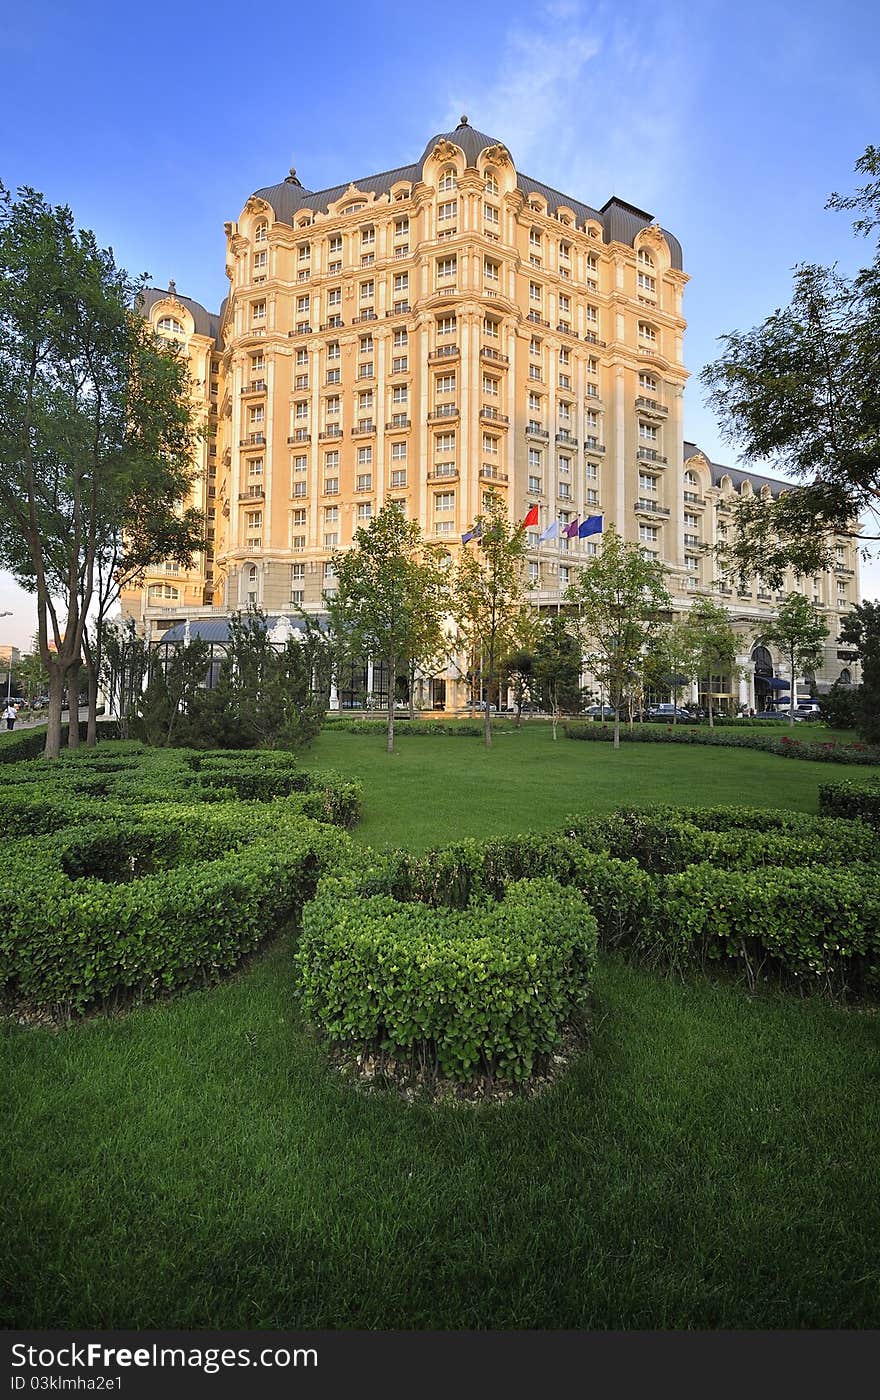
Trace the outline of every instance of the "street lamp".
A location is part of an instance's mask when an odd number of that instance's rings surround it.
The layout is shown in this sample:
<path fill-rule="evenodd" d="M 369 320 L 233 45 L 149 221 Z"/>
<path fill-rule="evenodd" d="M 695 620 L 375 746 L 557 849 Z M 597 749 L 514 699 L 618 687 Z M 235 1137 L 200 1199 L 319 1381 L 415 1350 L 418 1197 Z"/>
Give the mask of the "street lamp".
<path fill-rule="evenodd" d="M 7 709 L 11 699 L 11 686 L 12 664 L 12 652 L 10 648 L 10 655 L 8 667 L 7 694 Z M 0 613 L 0 617 L 14 616 L 13 612 L 7 610 Z"/>

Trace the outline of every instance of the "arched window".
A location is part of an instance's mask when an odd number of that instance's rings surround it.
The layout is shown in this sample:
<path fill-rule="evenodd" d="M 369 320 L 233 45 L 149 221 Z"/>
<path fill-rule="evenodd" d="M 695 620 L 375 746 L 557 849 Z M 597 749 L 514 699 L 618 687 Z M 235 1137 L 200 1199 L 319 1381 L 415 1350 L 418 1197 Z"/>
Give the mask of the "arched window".
<path fill-rule="evenodd" d="M 693 471 L 687 470 L 684 475 L 684 479 L 685 487 L 689 489 L 695 489 L 698 485 L 698 479 L 696 475 Z"/>
<path fill-rule="evenodd" d="M 256 585 L 258 574 L 257 565 L 250 565 L 248 571 L 248 579 L 250 583 Z"/>
<path fill-rule="evenodd" d="M 637 256 L 637 260 L 639 264 L 645 267 L 654 268 L 655 264 L 652 256 L 646 249 L 639 249 Z"/>
<path fill-rule="evenodd" d="M 847 668 L 843 668 L 840 673 L 839 678 L 839 683 L 842 685 L 848 686 L 852 683 L 850 670 Z"/>
<path fill-rule="evenodd" d="M 446 167 L 441 173 L 438 185 L 438 191 L 443 192 L 457 189 L 457 173 L 454 167 Z"/>
<path fill-rule="evenodd" d="M 261 221 L 255 226 L 254 233 L 254 243 L 260 243 L 266 242 L 268 238 L 268 221 Z"/>
<path fill-rule="evenodd" d="M 164 333 L 182 337 L 185 335 L 184 328 L 178 320 L 170 316 L 165 316 L 160 319 L 157 324 L 158 331 Z"/>
<path fill-rule="evenodd" d="M 498 181 L 494 171 L 490 168 L 485 171 L 485 189 L 487 193 L 498 195 L 499 190 Z"/>
<path fill-rule="evenodd" d="M 149 586 L 148 591 L 148 600 L 151 602 L 156 602 L 168 600 L 173 601 L 179 600 L 179 590 L 175 587 L 169 584 L 156 583 Z"/>

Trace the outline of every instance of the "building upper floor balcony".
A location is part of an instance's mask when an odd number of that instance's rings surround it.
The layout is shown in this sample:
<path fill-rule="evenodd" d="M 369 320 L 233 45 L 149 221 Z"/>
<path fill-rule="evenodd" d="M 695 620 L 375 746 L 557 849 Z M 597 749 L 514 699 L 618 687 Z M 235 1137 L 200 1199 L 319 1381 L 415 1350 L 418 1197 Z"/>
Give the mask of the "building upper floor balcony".
<path fill-rule="evenodd" d="M 439 347 L 429 352 L 428 357 L 429 363 L 457 358 L 460 356 L 460 347 L 454 343 L 446 346 Z"/>
<path fill-rule="evenodd" d="M 640 394 L 635 401 L 635 407 L 640 416 L 650 420 L 662 421 L 668 417 L 668 407 L 657 400 Z"/>

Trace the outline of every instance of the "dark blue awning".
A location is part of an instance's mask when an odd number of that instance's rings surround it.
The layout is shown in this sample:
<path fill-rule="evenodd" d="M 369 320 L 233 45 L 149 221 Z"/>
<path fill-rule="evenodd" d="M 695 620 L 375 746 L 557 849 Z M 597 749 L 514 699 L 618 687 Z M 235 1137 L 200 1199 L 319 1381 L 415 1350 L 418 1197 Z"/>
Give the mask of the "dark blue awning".
<path fill-rule="evenodd" d="M 777 678 L 767 678 L 764 683 L 771 688 L 781 690 L 790 690 L 790 682 L 788 681 Z"/>

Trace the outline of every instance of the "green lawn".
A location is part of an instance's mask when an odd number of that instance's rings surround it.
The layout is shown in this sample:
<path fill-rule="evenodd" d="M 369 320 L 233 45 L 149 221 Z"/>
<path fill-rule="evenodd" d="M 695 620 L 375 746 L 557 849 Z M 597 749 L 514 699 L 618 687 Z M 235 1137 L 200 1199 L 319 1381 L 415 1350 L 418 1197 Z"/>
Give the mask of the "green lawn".
<path fill-rule="evenodd" d="M 658 744 L 625 744 L 615 752 L 610 744 L 569 741 L 561 735 L 554 745 L 550 724 L 531 722 L 520 729 L 495 733 L 490 751 L 479 738 L 450 736 L 427 737 L 399 735 L 393 756 L 386 755 L 384 736 L 323 732 L 305 762 L 310 768 L 333 767 L 365 784 L 365 814 L 355 836 L 366 843 L 423 849 L 464 836 L 493 836 L 515 831 L 547 829 L 561 823 L 566 815 L 579 810 L 609 811 L 621 805 L 655 803 L 756 805 L 817 812 L 819 785 L 855 775 L 862 777 L 877 770 L 854 766 L 802 761 L 746 750 Z M 803 739 L 804 725 L 778 730 Z M 832 737 L 825 729 L 816 738 Z"/>
<path fill-rule="evenodd" d="M 597 973 L 591 1047 L 553 1090 L 533 1100 L 483 1108 L 406 1106 L 395 1095 L 357 1095 L 338 1082 L 299 1017 L 289 971 L 291 944 L 286 934 L 243 973 L 218 989 L 58 1033 L 7 1027 L 2 1038 L 0 1324 L 36 1327 L 856 1327 L 880 1325 L 878 1169 L 880 1055 L 876 1016 L 771 993 L 752 999 L 738 986 L 699 980 L 686 985 L 606 957 Z M 851 770 L 737 751 L 575 744 L 536 730 L 500 739 L 489 754 L 476 739 L 411 739 L 389 761 L 379 738 L 324 734 L 308 762 L 363 776 L 368 788 L 363 836 L 418 847 L 458 835 L 549 826 L 573 808 L 605 809 L 623 801 L 742 801 L 814 809 L 818 784 Z"/>

